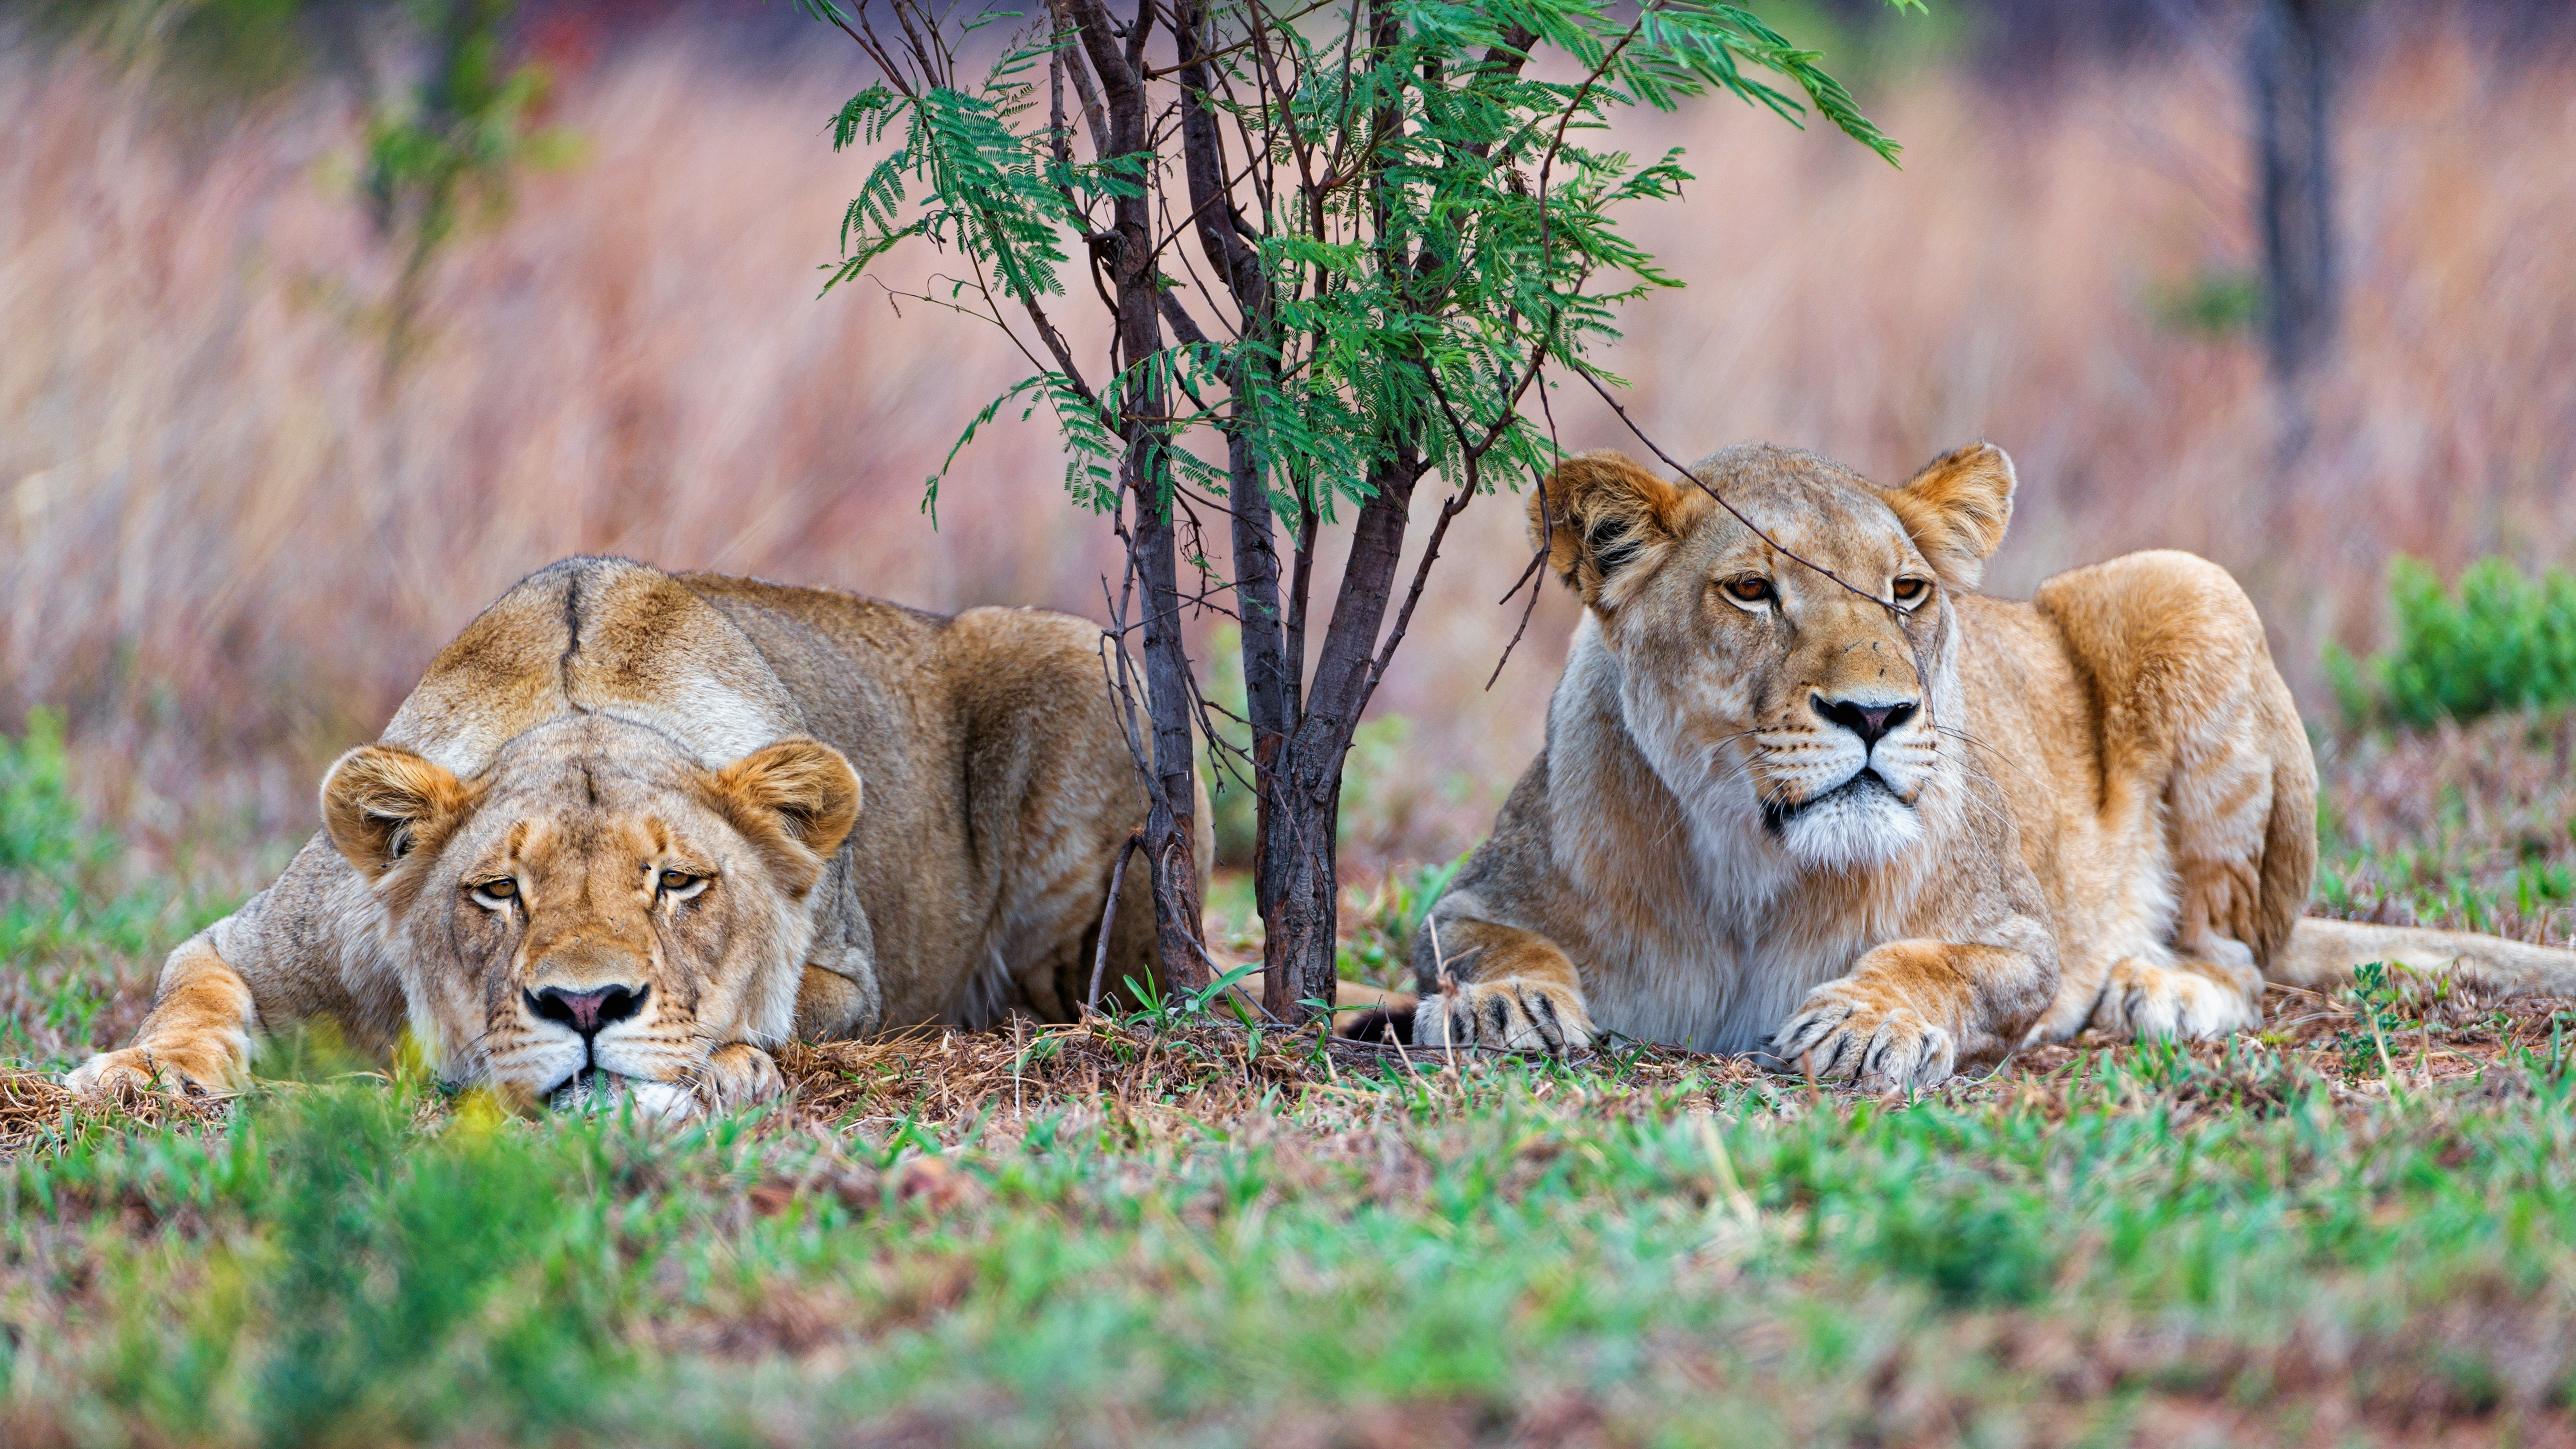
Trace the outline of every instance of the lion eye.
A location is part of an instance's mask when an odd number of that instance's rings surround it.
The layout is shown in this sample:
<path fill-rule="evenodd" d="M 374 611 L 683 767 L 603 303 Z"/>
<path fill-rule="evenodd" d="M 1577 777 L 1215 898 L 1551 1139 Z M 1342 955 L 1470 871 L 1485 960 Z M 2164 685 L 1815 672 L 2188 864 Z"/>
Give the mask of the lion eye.
<path fill-rule="evenodd" d="M 702 892 L 708 880 L 706 876 L 692 874 L 676 869 L 664 869 L 657 874 L 656 885 L 659 893 L 677 900 L 686 900 Z"/>
<path fill-rule="evenodd" d="M 1895 580 L 1891 590 L 1894 601 L 1905 606 L 1918 603 L 1929 594 L 1929 582 L 1920 578 L 1906 577 Z"/>
<path fill-rule="evenodd" d="M 1747 576 L 1725 581 L 1721 586 L 1728 596 L 1739 602 L 1748 604 L 1765 602 L 1777 597 L 1772 582 L 1767 578 L 1759 576 Z"/>
<path fill-rule="evenodd" d="M 506 909 L 509 903 L 517 897 L 518 889 L 515 880 L 509 877 L 501 877 L 478 883 L 471 887 L 471 893 L 477 902 L 489 909 L 499 910 Z"/>

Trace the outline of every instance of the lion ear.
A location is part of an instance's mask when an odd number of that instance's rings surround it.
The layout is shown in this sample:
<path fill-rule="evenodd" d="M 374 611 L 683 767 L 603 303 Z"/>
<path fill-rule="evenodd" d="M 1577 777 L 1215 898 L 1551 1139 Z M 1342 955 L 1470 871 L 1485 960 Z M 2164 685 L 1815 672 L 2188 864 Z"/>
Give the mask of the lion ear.
<path fill-rule="evenodd" d="M 334 847 L 371 882 L 422 847 L 434 845 L 461 818 L 472 802 L 472 792 L 447 769 L 416 754 L 392 746 L 365 745 L 348 751 L 329 769 L 321 789 L 321 807 L 325 830 Z"/>
<path fill-rule="evenodd" d="M 1986 562 L 2002 542 L 2011 517 L 2016 477 L 2010 457 L 1996 445 L 1982 442 L 1955 450 L 1932 461 L 1900 488 L 1880 491 L 1880 496 L 1897 515 L 1918 549 L 1946 583 L 1965 590 L 1976 587 Z"/>
<path fill-rule="evenodd" d="M 1680 536 L 1687 495 L 1682 487 L 1660 478 L 1618 452 L 1601 450 L 1572 457 L 1555 469 L 1530 496 L 1527 505 L 1533 547 L 1546 547 L 1551 568 L 1593 606 L 1612 609 L 1655 570 Z"/>
<path fill-rule="evenodd" d="M 718 808 L 734 826 L 766 854 L 796 895 L 812 888 L 824 862 L 846 839 L 858 819 L 863 790 L 857 772 L 838 750 L 808 737 L 789 737 L 757 750 L 719 771 L 711 782 Z"/>

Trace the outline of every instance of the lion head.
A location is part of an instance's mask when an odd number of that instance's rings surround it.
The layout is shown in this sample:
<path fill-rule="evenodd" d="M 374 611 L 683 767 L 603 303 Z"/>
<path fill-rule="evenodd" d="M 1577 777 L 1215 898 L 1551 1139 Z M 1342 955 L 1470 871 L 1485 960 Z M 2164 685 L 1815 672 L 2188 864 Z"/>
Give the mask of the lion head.
<path fill-rule="evenodd" d="M 718 769 L 706 768 L 659 728 L 594 711 L 553 719 L 509 740 L 470 778 L 407 750 L 377 743 L 344 754 L 323 782 L 325 831 L 382 901 L 417 1040 L 450 1082 L 481 1080 L 510 1096 L 539 1099 L 590 1071 L 688 1090 L 715 1049 L 735 1041 L 767 1045 L 787 1038 L 814 924 L 807 900 L 860 811 L 860 779 L 840 752 L 804 736 L 778 740 Z"/>
<path fill-rule="evenodd" d="M 1589 607 L 1588 628 L 1617 663 L 1622 710 L 1643 754 L 1698 826 L 1766 842 L 1782 866 L 1839 870 L 1883 865 L 1926 837 L 1930 822 L 1962 799 L 1960 753 L 1943 742 L 1960 717 L 1955 596 L 1972 590 L 2009 520 L 2014 473 L 2002 450 L 1979 444 L 1941 457 L 1900 488 L 1882 489 L 1824 457 L 1767 445 L 1744 445 L 1719 453 L 1696 468 L 1698 483 L 1668 482 L 1615 452 L 1590 453 L 1565 462 L 1529 501 L 1533 541 Z"/>

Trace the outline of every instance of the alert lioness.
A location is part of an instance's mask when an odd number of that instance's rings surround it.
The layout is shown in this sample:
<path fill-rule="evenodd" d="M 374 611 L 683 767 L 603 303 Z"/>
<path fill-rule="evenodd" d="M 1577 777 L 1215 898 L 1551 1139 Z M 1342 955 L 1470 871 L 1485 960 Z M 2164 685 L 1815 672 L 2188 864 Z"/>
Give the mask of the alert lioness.
<path fill-rule="evenodd" d="M 388 1054 L 406 1029 L 442 1077 L 538 1099 L 590 1072 L 632 1081 L 644 1106 L 668 1113 L 757 1099 L 783 1086 L 770 1046 L 937 1020 L 982 1023 L 1013 1007 L 1068 1019 L 1087 991 L 1113 857 L 1145 812 L 1142 789 L 1108 704 L 1098 627 L 1062 614 L 986 608 L 944 618 L 847 595 L 584 557 L 557 564 L 511 589 L 441 653 L 377 742 L 348 752 L 322 785 L 323 828 L 272 886 L 171 954 L 139 1038 L 72 1073 L 79 1088 L 132 1079 L 223 1089 L 244 1077 L 255 1037 L 324 1018 L 361 1051 Z M 1151 911 L 1141 891 L 1113 925 L 1108 983 L 1153 969 Z"/>
<path fill-rule="evenodd" d="M 1748 520 L 1613 453 L 1571 459 L 1530 500 L 1533 536 L 1587 607 L 1549 713 L 1547 741 L 1416 944 L 1416 1041 L 1560 1051 L 1609 1033 L 1724 1052 L 1761 1049 L 1823 1075 L 1883 1085 L 1936 1082 L 1965 1062 L 2094 1027 L 2119 1036 L 2216 1037 L 2257 1021 L 2264 978 L 2317 985 L 2373 958 L 2471 969 L 2513 985 L 2576 986 L 2576 955 L 2486 937 L 2302 919 L 2315 857 L 2316 774 L 2304 732 L 2249 601 L 2225 571 L 2185 553 L 2145 552 L 2056 576 L 2023 603 L 1973 592 L 2010 519 L 2015 474 L 2001 449 L 1976 445 L 1938 459 L 1901 488 L 1882 489 L 1818 455 L 1753 444 L 1717 453 L 1694 471 Z"/>

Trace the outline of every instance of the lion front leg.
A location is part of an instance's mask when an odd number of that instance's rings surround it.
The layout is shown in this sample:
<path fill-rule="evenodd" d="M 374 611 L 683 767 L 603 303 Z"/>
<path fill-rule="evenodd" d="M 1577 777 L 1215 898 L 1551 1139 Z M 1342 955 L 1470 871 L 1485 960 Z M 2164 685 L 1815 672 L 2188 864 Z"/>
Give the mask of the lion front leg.
<path fill-rule="evenodd" d="M 1951 1076 L 1961 1061 L 1997 1054 L 2011 1045 L 2045 1001 L 2054 974 L 2043 957 L 2011 946 L 1908 939 L 1884 944 L 1864 954 L 1849 974 L 1816 988 L 1772 1037 L 1772 1052 L 1787 1066 L 1826 1080 L 1846 1080 L 1871 1091 L 1933 1085 Z"/>
<path fill-rule="evenodd" d="M 78 1092 L 116 1091 L 124 1087 L 147 1088 L 157 1083 L 173 1089 L 228 1094 L 247 1083 L 255 1012 L 251 987 L 218 952 L 207 933 L 201 933 L 175 949 L 160 972 L 153 1009 L 130 1047 L 95 1055 L 66 1076 L 66 1085 Z"/>
<path fill-rule="evenodd" d="M 1537 934 L 1482 922 L 1457 921 L 1445 924 L 1443 946 L 1451 963 L 1465 966 L 1464 979 L 1430 983 L 1415 1010 L 1413 1039 L 1417 1048 L 1473 1047 L 1563 1055 L 1589 1049 L 1597 1039 L 1573 962 L 1554 943 Z"/>

